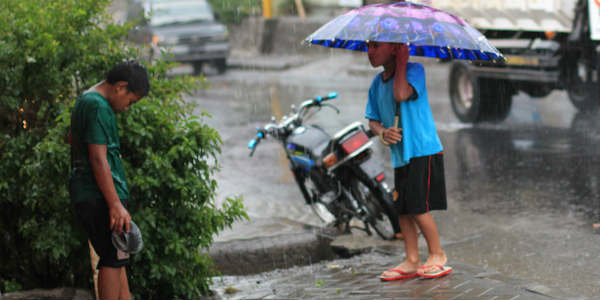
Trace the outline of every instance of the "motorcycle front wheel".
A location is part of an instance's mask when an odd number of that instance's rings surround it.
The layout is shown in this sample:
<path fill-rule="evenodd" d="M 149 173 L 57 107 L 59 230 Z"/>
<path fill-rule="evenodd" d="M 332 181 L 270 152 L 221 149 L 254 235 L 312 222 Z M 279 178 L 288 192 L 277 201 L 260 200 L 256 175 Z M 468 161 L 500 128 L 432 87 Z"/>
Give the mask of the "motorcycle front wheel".
<path fill-rule="evenodd" d="M 387 210 L 380 204 L 385 201 L 379 201 L 377 191 L 373 190 L 366 185 L 359 179 L 354 179 L 351 189 L 350 189 L 353 196 L 363 207 L 366 211 L 367 215 L 366 218 L 366 222 L 376 231 L 379 236 L 385 240 L 390 240 L 395 239 L 394 222 L 399 222 L 394 216 L 395 214 Z"/>
<path fill-rule="evenodd" d="M 336 216 L 330 212 L 326 205 L 320 200 L 318 189 L 316 185 L 310 177 L 305 177 L 300 175 L 296 175 L 295 178 L 300 190 L 302 194 L 305 199 L 306 203 L 310 205 L 312 210 L 315 214 L 320 220 L 324 224 L 330 224 L 336 220 Z"/>

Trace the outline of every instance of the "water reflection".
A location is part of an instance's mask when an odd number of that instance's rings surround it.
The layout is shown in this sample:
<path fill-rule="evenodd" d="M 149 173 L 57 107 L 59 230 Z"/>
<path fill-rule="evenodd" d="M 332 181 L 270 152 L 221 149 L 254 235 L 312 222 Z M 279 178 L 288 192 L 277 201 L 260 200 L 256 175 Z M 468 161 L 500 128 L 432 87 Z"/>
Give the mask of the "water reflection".
<path fill-rule="evenodd" d="M 559 211 L 580 211 L 592 218 L 600 218 L 600 161 L 597 150 L 600 145 L 600 123 L 599 112 L 580 112 L 574 117 L 570 128 L 541 127 L 533 125 L 528 127 L 506 128 L 479 126 L 459 130 L 453 138 L 449 138 L 445 145 L 455 149 L 446 152 L 450 159 L 455 159 L 456 169 L 447 171 L 450 178 L 449 183 L 459 199 L 475 211 L 513 214 L 538 210 Z"/>

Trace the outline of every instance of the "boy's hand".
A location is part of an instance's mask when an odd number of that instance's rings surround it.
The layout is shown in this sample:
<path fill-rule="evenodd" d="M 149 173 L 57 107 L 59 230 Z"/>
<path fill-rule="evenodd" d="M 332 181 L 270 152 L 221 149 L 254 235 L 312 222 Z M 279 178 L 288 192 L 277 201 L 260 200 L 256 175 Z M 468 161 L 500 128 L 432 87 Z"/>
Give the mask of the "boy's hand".
<path fill-rule="evenodd" d="M 396 144 L 396 143 L 401 141 L 402 139 L 402 133 L 401 135 L 402 128 L 400 128 L 391 127 L 383 130 L 383 139 L 387 142 L 391 144 Z"/>
<path fill-rule="evenodd" d="M 396 58 L 396 66 L 405 66 L 407 63 L 409 59 L 410 54 L 408 48 L 406 44 L 400 44 L 398 46 L 395 54 Z"/>
<path fill-rule="evenodd" d="M 121 234 L 123 231 L 124 226 L 125 228 L 125 232 L 130 232 L 130 226 L 131 216 L 121 203 L 118 202 L 109 206 L 110 228 L 114 230 L 116 234 Z"/>

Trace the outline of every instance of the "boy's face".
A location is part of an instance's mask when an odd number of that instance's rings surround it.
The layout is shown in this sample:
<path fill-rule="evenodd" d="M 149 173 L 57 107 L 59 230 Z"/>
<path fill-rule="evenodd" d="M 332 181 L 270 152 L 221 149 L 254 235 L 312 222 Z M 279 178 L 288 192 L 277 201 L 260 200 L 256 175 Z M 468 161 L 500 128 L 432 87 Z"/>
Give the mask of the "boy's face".
<path fill-rule="evenodd" d="M 368 57 L 370 62 L 373 67 L 378 67 L 386 64 L 394 60 L 395 45 L 391 43 L 370 41 L 368 44 Z"/>
<path fill-rule="evenodd" d="M 115 112 L 127 111 L 130 107 L 133 104 L 140 100 L 142 97 L 135 94 L 128 90 L 127 82 L 121 81 L 114 84 L 114 89 L 109 100 L 110 100 L 111 106 Z"/>

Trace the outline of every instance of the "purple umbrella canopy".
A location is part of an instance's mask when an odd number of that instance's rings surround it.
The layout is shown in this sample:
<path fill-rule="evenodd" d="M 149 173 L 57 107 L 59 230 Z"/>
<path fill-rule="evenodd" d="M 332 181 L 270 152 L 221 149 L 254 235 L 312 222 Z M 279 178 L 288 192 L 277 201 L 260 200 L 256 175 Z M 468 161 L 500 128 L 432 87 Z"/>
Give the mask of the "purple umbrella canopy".
<path fill-rule="evenodd" d="M 334 48 L 342 48 L 359 51 L 367 51 L 367 45 L 369 41 L 404 43 L 408 45 L 411 56 L 420 56 L 447 59 L 482 60 L 504 60 L 502 54 L 478 31 L 462 19 L 449 13 L 423 5 L 409 2 L 395 2 L 397 3 L 375 4 L 369 5 L 354 9 L 332 20 L 307 37 L 304 42 Z"/>

